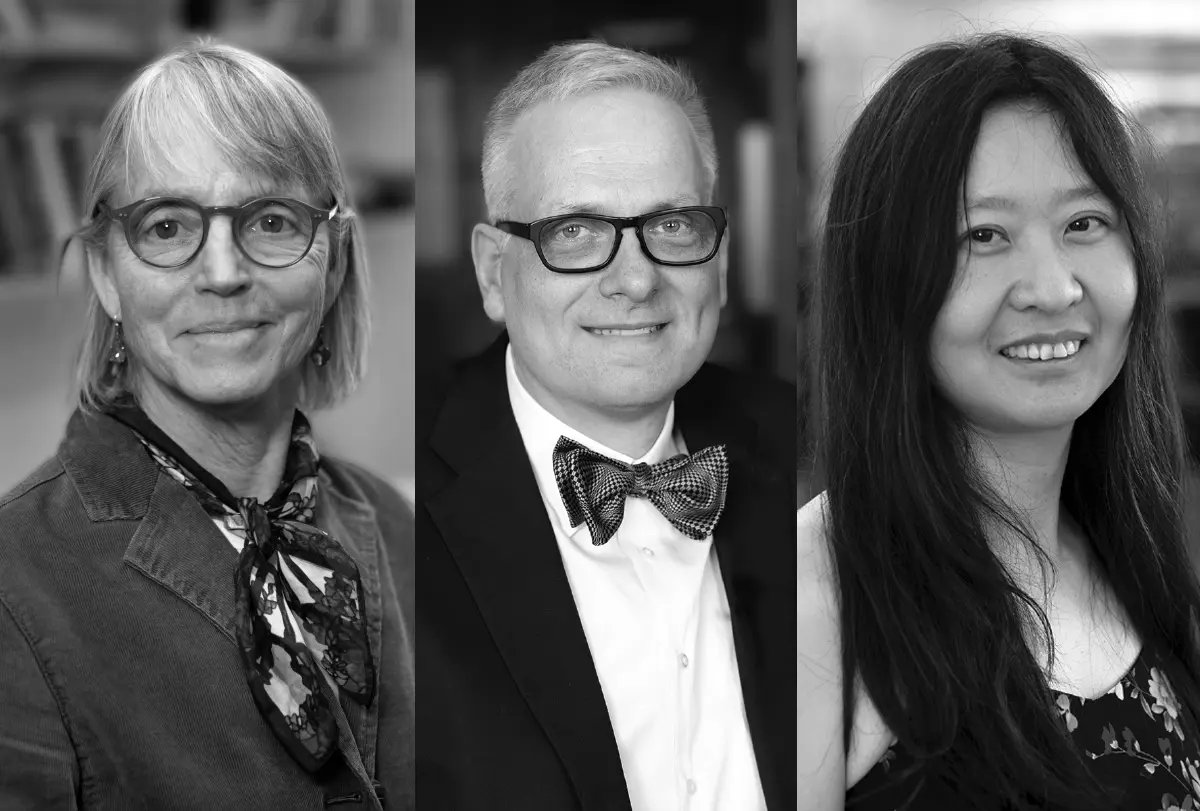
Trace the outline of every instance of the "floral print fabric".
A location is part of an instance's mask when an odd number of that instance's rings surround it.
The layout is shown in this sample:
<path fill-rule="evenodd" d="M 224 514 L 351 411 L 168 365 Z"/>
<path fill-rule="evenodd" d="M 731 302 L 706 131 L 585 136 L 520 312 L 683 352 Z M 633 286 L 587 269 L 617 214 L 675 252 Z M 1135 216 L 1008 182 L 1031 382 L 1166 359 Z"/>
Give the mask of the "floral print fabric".
<path fill-rule="evenodd" d="M 1104 695 L 1088 700 L 1064 692 L 1055 694 L 1055 707 L 1066 728 L 1104 783 L 1121 791 L 1121 808 L 1130 811 L 1200 811 L 1200 741 L 1181 724 L 1180 704 L 1162 670 L 1140 655 L 1128 673 Z M 912 789 L 892 778 L 913 763 L 903 750 L 893 747 L 847 796 L 847 808 L 856 811 L 875 809 L 919 811 L 930 806 L 921 804 L 923 792 L 916 794 L 911 805 L 903 806 Z"/>
<path fill-rule="evenodd" d="M 139 433 L 139 439 L 162 470 L 195 495 L 207 512 L 245 542 L 234 571 L 238 640 L 251 692 L 260 712 L 294 759 L 311 772 L 320 768 L 338 746 L 338 728 L 329 697 L 341 690 L 359 703 L 370 704 L 374 693 L 374 668 L 366 633 L 362 586 L 356 564 L 335 539 L 313 525 L 319 459 L 307 420 L 297 411 L 283 481 L 273 497 L 264 504 L 253 498 L 219 497 L 168 454 Z M 318 679 L 326 679 L 333 689 L 323 689 Z"/>

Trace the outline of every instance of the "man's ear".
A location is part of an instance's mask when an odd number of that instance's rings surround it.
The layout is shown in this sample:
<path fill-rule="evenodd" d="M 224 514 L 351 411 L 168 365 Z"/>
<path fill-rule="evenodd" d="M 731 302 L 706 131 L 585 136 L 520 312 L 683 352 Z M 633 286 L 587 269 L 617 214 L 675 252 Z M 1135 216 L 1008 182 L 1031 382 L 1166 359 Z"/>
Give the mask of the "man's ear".
<path fill-rule="evenodd" d="M 122 321 L 120 301 L 115 282 L 111 275 L 107 260 L 99 250 L 94 248 L 85 246 L 85 259 L 90 280 L 102 307 L 110 319 L 117 321 Z"/>
<path fill-rule="evenodd" d="M 503 260 L 503 249 L 510 235 L 491 225 L 481 223 L 476 224 L 472 232 L 471 247 L 472 257 L 485 312 L 493 322 L 504 323 L 505 317 L 502 270 Z"/>
<path fill-rule="evenodd" d="M 728 252 L 730 241 L 730 235 L 728 227 L 718 251 L 717 262 L 720 290 L 720 305 L 723 309 L 727 302 L 727 282 Z"/>

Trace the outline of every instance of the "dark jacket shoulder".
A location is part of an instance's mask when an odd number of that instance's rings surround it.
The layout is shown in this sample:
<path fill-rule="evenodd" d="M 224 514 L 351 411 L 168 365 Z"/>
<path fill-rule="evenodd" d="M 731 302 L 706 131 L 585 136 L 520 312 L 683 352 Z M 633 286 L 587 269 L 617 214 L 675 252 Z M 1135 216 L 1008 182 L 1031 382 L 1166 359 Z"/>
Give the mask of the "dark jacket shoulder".
<path fill-rule="evenodd" d="M 706 363 L 678 393 L 675 400 L 677 421 L 686 426 L 690 418 L 698 413 L 711 423 L 720 423 L 723 418 L 750 421 L 756 428 L 753 447 L 748 449 L 755 454 L 759 466 L 787 472 L 788 479 L 794 479 L 795 461 L 796 409 L 796 386 L 771 376 L 737 371 L 712 363 Z"/>

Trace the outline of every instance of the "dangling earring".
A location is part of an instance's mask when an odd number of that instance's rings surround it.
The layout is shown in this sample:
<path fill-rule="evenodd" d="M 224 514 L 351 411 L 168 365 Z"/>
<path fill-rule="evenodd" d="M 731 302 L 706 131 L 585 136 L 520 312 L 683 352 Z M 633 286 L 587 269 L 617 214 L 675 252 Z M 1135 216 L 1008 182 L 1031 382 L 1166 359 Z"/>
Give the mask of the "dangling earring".
<path fill-rule="evenodd" d="M 331 352 L 325 339 L 325 326 L 323 322 L 319 329 L 315 345 L 311 353 L 312 360 L 316 366 L 322 367 L 327 363 L 331 356 Z"/>
<path fill-rule="evenodd" d="M 126 363 L 127 357 L 126 349 L 123 341 L 122 326 L 120 321 L 113 319 L 113 323 L 115 331 L 110 349 L 109 360 L 114 372 Z"/>

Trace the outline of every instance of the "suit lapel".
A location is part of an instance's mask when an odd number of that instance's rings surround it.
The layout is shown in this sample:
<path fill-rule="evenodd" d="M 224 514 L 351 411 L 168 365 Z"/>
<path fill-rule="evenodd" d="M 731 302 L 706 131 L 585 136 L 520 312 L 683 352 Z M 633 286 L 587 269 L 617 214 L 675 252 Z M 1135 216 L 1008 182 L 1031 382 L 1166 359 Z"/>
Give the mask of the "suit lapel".
<path fill-rule="evenodd" d="M 714 534 L 714 545 L 732 617 L 732 629 L 745 710 L 768 809 L 794 807 L 795 691 L 795 607 L 794 490 L 784 475 L 764 464 L 763 443 L 787 441 L 788 436 L 760 436 L 760 429 L 728 395 L 734 392 L 709 390 L 701 373 L 676 396 L 676 420 L 690 453 L 711 445 L 725 444 L 731 470 L 725 508 Z M 790 794 L 785 786 L 794 785 Z"/>
<path fill-rule="evenodd" d="M 504 368 L 504 337 L 465 373 L 445 401 L 429 443 L 459 475 L 447 488 L 426 498 L 427 506 L 481 611 L 494 642 L 511 675 L 560 758 L 585 809 L 630 809 L 620 760 L 606 706 L 554 535 L 509 404 Z"/>

